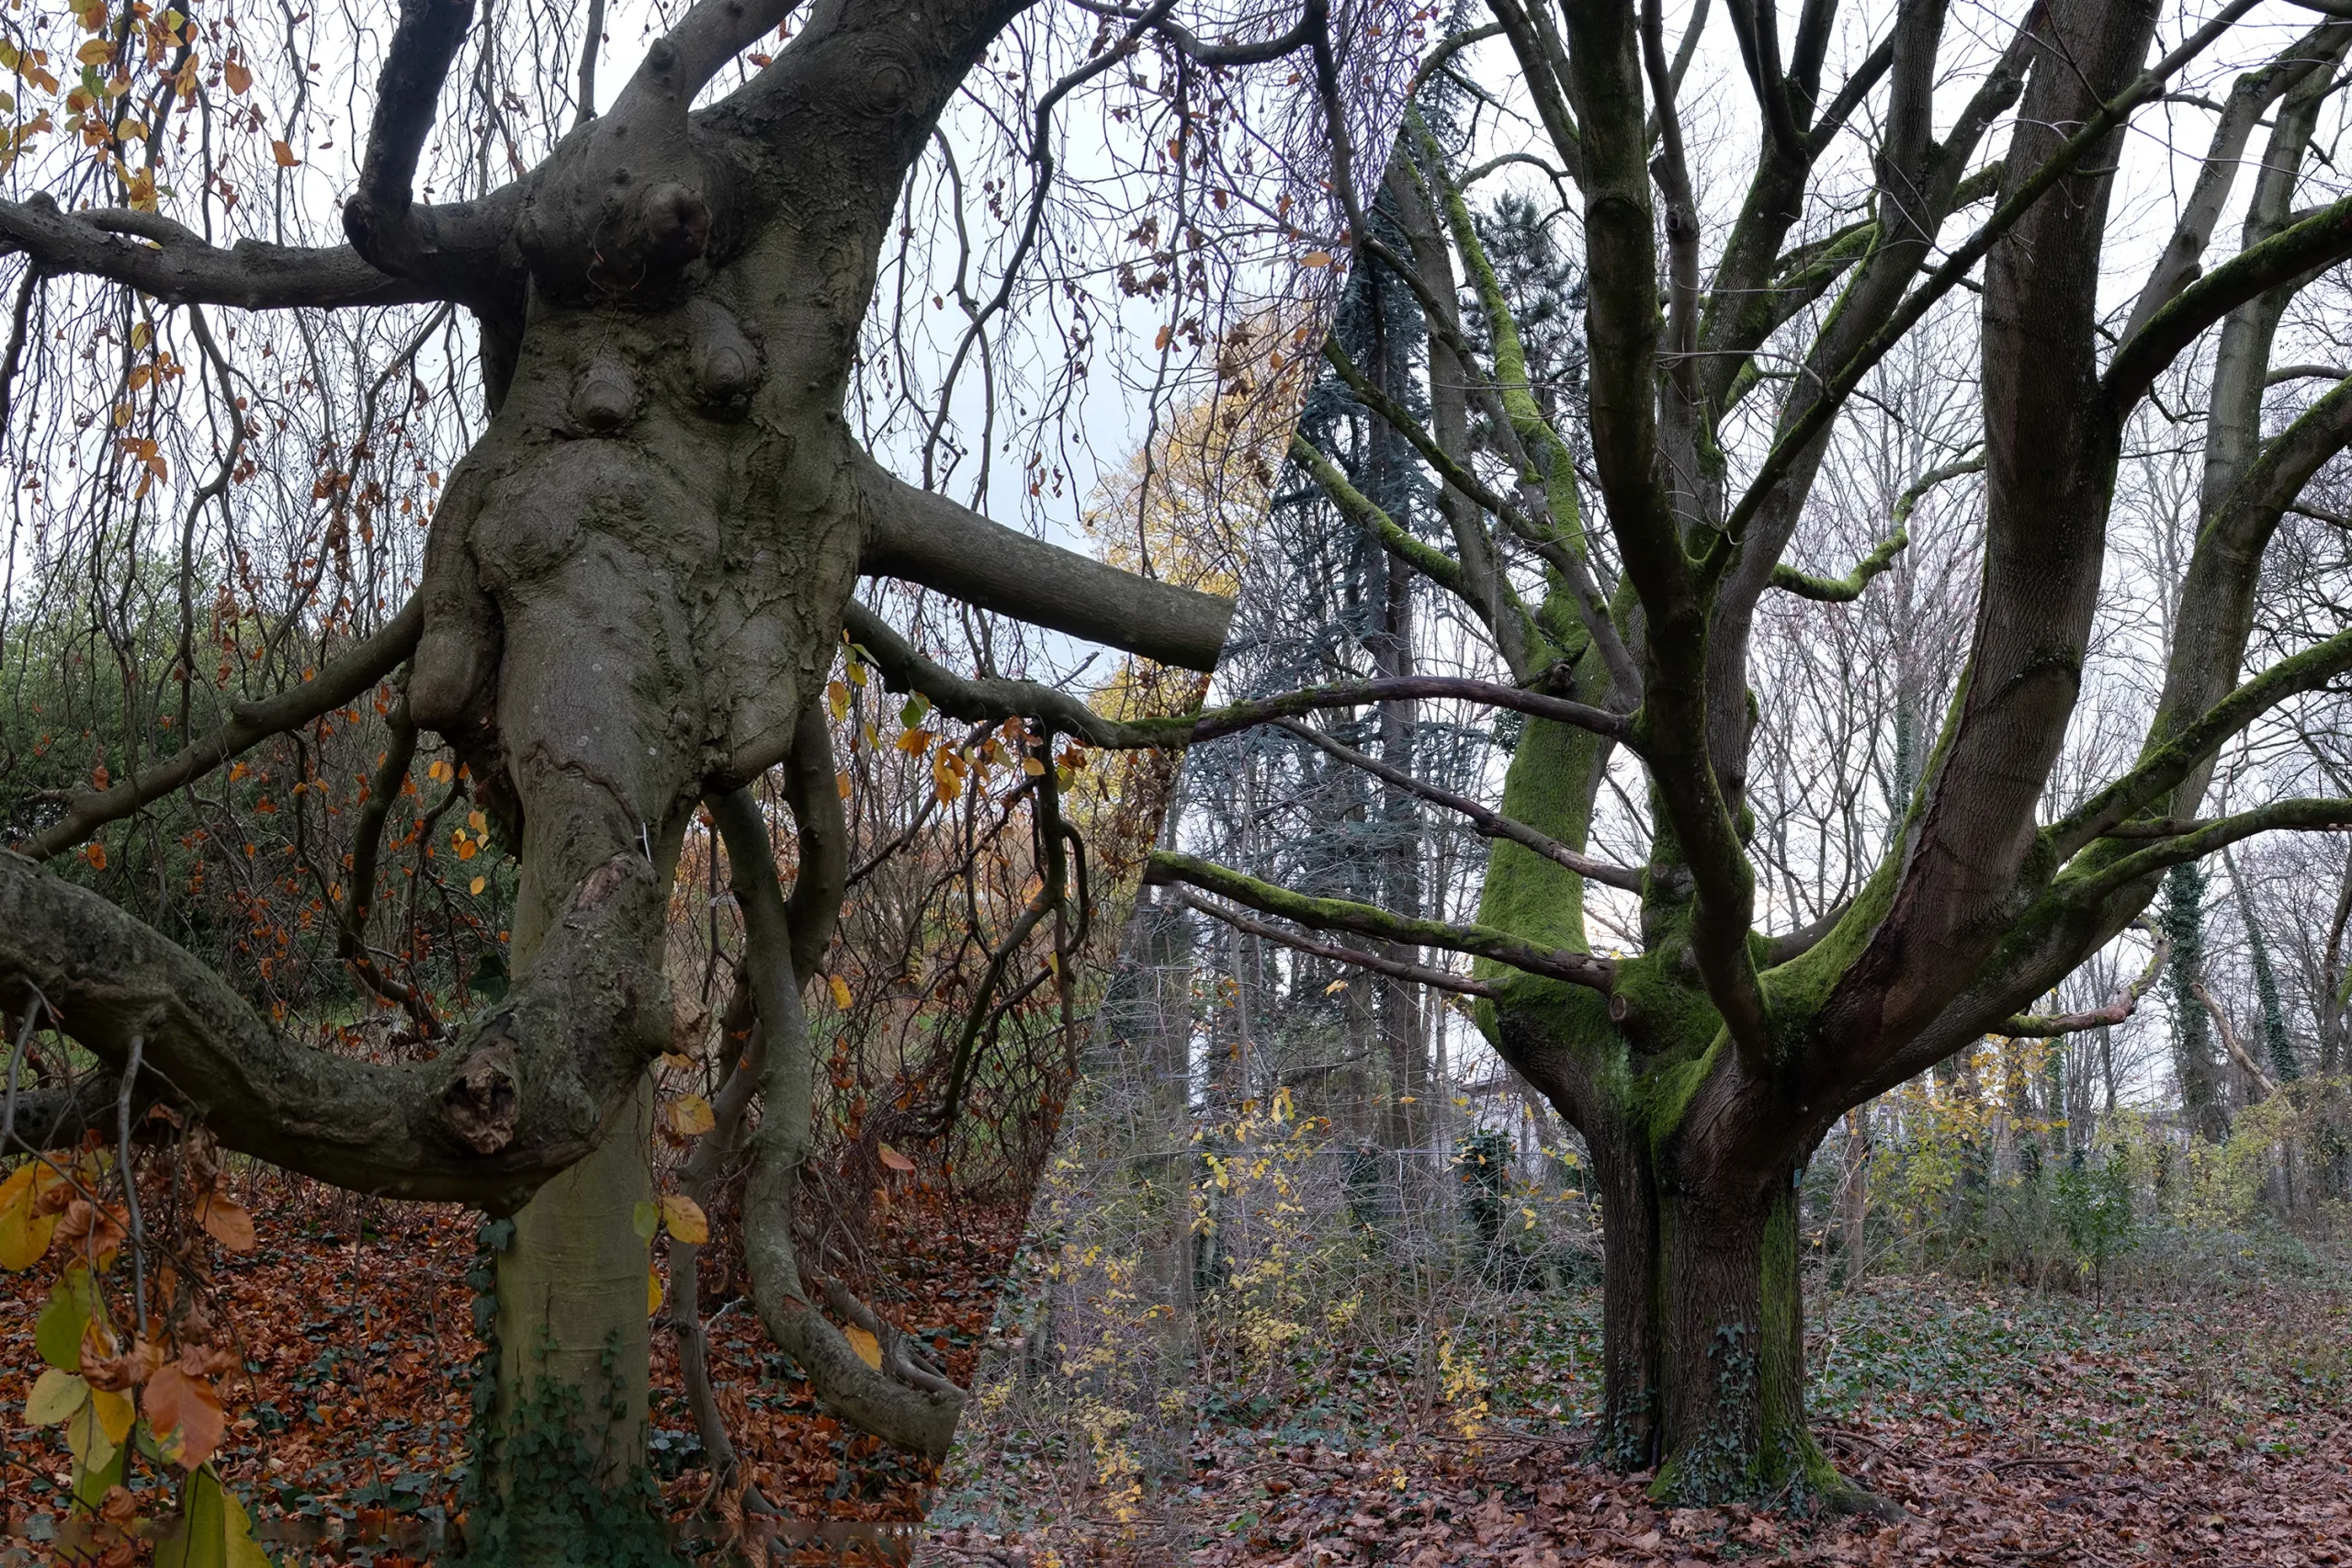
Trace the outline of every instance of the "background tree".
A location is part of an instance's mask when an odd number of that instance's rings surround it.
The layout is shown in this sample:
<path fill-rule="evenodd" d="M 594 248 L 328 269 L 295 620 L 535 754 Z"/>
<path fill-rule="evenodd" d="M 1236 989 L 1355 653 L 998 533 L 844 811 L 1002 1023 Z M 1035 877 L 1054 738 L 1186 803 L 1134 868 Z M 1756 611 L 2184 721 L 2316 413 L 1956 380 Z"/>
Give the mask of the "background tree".
<path fill-rule="evenodd" d="M 1449 527 L 1441 544 L 1419 537 L 1306 441 L 1293 457 L 1392 559 L 1454 597 L 1479 637 L 1455 694 L 1526 715 L 1495 806 L 1416 792 L 1494 836 L 1476 922 L 1443 922 L 1303 891 L 1180 852 L 1155 856 L 1153 874 L 1263 916 L 1470 956 L 1473 970 L 1438 982 L 1472 996 L 1496 1050 L 1549 1097 L 1589 1145 L 1605 1224 L 1606 1452 L 1627 1469 L 1658 1464 L 1657 1494 L 1685 1502 L 1803 1490 L 1861 1506 L 1805 1431 L 1795 1179 L 1845 1111 L 1991 1034 L 2056 1039 L 2114 1023 L 2154 980 L 2073 1014 L 2026 1011 L 2139 919 L 2166 872 L 2267 829 L 2342 827 L 2352 807 L 2282 768 L 2268 804 L 2201 818 L 2217 752 L 2241 736 L 2322 725 L 2352 644 L 2266 567 L 2285 519 L 2345 445 L 2352 384 L 2289 376 L 2296 299 L 2333 299 L 2352 222 L 2311 150 L 2351 31 L 2338 21 L 2277 37 L 2237 8 L 2163 28 L 2155 6 L 2088 3 L 2035 8 L 1989 45 L 1962 39 L 1939 5 L 1905 5 L 1838 71 L 1836 8 L 1808 6 L 1785 51 L 1770 13 L 1737 5 L 1729 18 L 1756 105 L 1752 158 L 1735 178 L 1696 158 L 1678 91 L 1705 14 L 1670 48 L 1659 6 L 1506 6 L 1424 63 L 1432 77 L 1475 40 L 1498 37 L 1533 126 L 1496 98 L 1494 142 L 1460 156 L 1416 123 L 1388 179 L 1408 243 L 1390 243 L 1348 192 L 1355 263 L 1408 282 L 1430 323 L 1427 415 L 1391 397 L 1339 342 L 1325 355 L 1351 390 L 1415 446 Z M 1931 738 L 1928 681 L 1896 681 L 1921 742 L 1899 767 L 1892 832 L 1854 834 L 1846 890 L 1802 897 L 1778 883 L 1759 719 L 1790 699 L 1759 648 L 1772 594 L 1850 605 L 1902 555 L 1947 486 L 1982 508 L 1951 698 Z M 2109 716 L 2096 633 L 2128 440 L 2186 395 L 2203 411 L 2202 485 L 2165 648 L 2134 649 L 2161 687 Z M 1873 422 L 1880 372 L 1949 331 L 1964 345 L 1970 439 L 1911 462 L 1866 554 L 1841 577 L 1799 568 L 1825 468 Z M 1530 165 L 1584 275 L 1584 395 L 1547 412 L 1464 186 Z M 2122 129 L 2195 67 L 2229 84 L 2165 246 L 2151 268 L 2109 248 L 2117 184 L 2133 165 Z M 2253 130 L 2271 116 L 2238 251 L 2205 265 Z M 1203 739 L 1251 714 L 1331 703 L 1329 689 L 1246 703 L 1195 729 Z M 1614 888 L 1634 894 L 1617 953 L 1588 934 Z M 2127 265 L 2139 275 L 2113 313 L 2098 300 Z M 1487 342 L 1473 336 L 1456 288 L 1476 298 Z M 1818 753 L 1797 761 L 1814 777 L 1841 763 Z"/>

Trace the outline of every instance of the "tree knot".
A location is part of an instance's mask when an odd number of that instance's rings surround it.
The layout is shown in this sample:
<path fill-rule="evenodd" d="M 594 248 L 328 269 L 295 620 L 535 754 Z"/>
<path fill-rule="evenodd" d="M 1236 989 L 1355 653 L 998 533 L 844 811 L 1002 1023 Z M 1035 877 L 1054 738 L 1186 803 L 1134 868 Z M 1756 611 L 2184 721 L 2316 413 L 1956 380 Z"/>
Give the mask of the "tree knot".
<path fill-rule="evenodd" d="M 514 1068 L 514 1054 L 512 1043 L 504 1040 L 470 1055 L 440 1098 L 447 1122 L 467 1146 L 482 1156 L 496 1154 L 512 1141 L 519 1111 L 519 1082 Z"/>

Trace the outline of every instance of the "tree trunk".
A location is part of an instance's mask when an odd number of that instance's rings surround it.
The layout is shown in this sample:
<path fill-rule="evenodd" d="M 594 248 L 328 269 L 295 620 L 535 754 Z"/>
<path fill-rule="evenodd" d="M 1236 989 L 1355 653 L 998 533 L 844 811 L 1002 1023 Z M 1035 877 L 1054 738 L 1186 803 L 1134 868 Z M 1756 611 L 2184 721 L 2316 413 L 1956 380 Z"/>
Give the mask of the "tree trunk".
<path fill-rule="evenodd" d="M 1804 1406 L 1804 1316 L 1799 1280 L 1794 1162 L 1718 1152 L 1688 1136 L 1656 1137 L 1657 1106 L 1645 1103 L 1586 1118 L 1584 1129 L 1602 1203 L 1604 1402 L 1598 1458 L 1619 1470 L 1656 1469 L 1652 1497 L 1682 1506 L 1767 1502 L 1888 1513 L 1890 1506 L 1839 1475 L 1807 1429 Z"/>
<path fill-rule="evenodd" d="M 655 1097 L 650 1075 L 607 1123 L 595 1151 L 552 1179 L 512 1216 L 514 1229 L 494 1261 L 494 1382 L 489 1411 L 475 1434 L 475 1501 L 466 1531 L 469 1559 L 522 1565 L 670 1563 L 659 1493 L 647 1469 L 650 1377 L 649 1245 L 635 1228 L 637 1206 L 653 1199 L 649 1154 Z M 514 973 L 525 976 L 570 890 L 533 875 L 536 846 L 525 846 L 524 879 L 510 945 Z M 666 887 L 683 839 L 684 819 L 647 846 Z"/>

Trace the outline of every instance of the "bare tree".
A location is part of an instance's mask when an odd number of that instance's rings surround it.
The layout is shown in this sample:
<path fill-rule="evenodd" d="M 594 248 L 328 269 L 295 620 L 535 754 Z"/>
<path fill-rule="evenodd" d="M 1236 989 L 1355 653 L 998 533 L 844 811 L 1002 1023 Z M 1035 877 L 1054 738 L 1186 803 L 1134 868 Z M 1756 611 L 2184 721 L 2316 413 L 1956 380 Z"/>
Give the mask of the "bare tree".
<path fill-rule="evenodd" d="M 1810 1492 L 1838 1506 L 1884 1506 L 1838 1476 L 1807 1431 L 1793 1178 L 1846 1111 L 1991 1033 L 2056 1036 L 2112 1025 L 2154 981 L 2075 1014 L 2023 1012 L 2139 919 L 2165 872 L 2260 831 L 2352 825 L 2352 801 L 2324 794 L 2199 818 L 2217 749 L 2341 688 L 2352 635 L 2315 615 L 2274 630 L 2265 550 L 2312 478 L 2352 439 L 2352 381 L 2273 367 L 2282 313 L 2352 251 L 2352 200 L 2312 191 L 2316 117 L 2337 83 L 2352 26 L 2331 19 L 2237 73 L 2162 255 L 2112 317 L 2098 304 L 2126 126 L 2198 62 L 2257 48 L 2244 4 L 2159 31 L 2160 7 L 2132 0 L 2075 0 L 2026 9 L 1989 50 L 1959 38 L 1937 0 L 1898 6 L 1878 41 L 1831 80 L 1839 7 L 1806 5 L 1784 51 L 1771 7 L 1734 0 L 1728 15 L 1754 98 L 1753 151 L 1724 222 L 1710 230 L 1678 99 L 1705 7 L 1671 48 L 1659 4 L 1492 0 L 1490 23 L 1438 47 L 1423 78 L 1499 36 L 1521 96 L 1485 93 L 1498 117 L 1530 105 L 1537 125 L 1486 162 L 1409 119 L 1388 178 L 1407 243 L 1354 222 L 1354 262 L 1409 283 L 1430 322 L 1424 418 L 1330 344 L 1325 356 L 1358 399 L 1409 441 L 1443 497 L 1434 537 L 1394 519 L 1309 444 L 1292 456 L 1396 562 L 1454 596 L 1483 632 L 1496 679 L 1362 682 L 1351 696 L 1465 696 L 1527 715 L 1495 808 L 1420 791 L 1430 806 L 1476 813 L 1493 839 L 1478 921 L 1454 924 L 1291 889 L 1171 852 L 1152 871 L 1269 933 L 1263 916 L 1461 956 L 1487 1036 L 1588 1140 L 1605 1219 L 1606 1455 L 1626 1469 L 1658 1465 L 1657 1495 L 1690 1502 Z M 1792 891 L 1758 815 L 1803 796 L 1760 787 L 1758 716 L 1805 698 L 1803 661 L 1758 656 L 1768 593 L 1850 604 L 1903 557 L 1929 493 L 1963 484 L 1976 582 L 1939 730 L 1907 753 L 1889 828 L 1804 863 L 1833 884 Z M 2161 377 L 2204 400 L 2204 494 L 2133 757 L 2075 750 L 2124 440 Z M 1789 558 L 1835 444 L 1869 404 L 1874 372 L 1926 331 L 1966 328 L 1975 431 L 1960 450 L 1910 452 L 1873 543 L 1843 578 L 1800 570 Z M 1512 164 L 1555 189 L 1584 267 L 1586 378 L 1579 399 L 1541 398 L 1466 191 Z M 1636 865 L 1592 852 L 1618 763 L 1632 770 Z M 2256 126 L 2269 127 L 2237 253 L 2205 263 Z M 1588 906 L 1634 889 L 1638 952 L 1612 956 L 1587 936 Z M 1863 795 L 1844 759 L 1799 756 L 1831 822 Z M 1336 700 L 1331 688 L 1262 700 L 1204 719 L 1194 736 Z M 1898 702 L 1924 724 L 1932 672 L 1893 671 Z M 1831 186 L 1865 179 L 1869 200 L 1832 219 Z"/>

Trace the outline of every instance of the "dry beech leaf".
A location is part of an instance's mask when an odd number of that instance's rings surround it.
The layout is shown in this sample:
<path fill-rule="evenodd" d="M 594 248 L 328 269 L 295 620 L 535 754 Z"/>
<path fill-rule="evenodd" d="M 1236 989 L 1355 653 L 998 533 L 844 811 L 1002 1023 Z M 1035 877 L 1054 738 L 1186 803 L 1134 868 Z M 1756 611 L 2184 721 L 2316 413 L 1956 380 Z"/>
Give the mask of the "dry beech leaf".
<path fill-rule="evenodd" d="M 197 1216 L 202 1228 L 224 1247 L 233 1252 L 251 1251 L 256 1244 L 255 1229 L 251 1215 L 243 1207 L 214 1190 L 201 1195 L 197 1202 Z"/>
<path fill-rule="evenodd" d="M 886 1168 L 903 1173 L 910 1173 L 916 1169 L 914 1162 L 890 1145 L 885 1144 L 879 1146 L 878 1156 L 880 1162 Z"/>
<path fill-rule="evenodd" d="M 666 1110 L 670 1126 L 681 1137 L 693 1137 L 710 1131 L 715 1124 L 715 1116 L 707 1101 L 698 1095 L 684 1095 L 670 1103 Z"/>
<path fill-rule="evenodd" d="M 158 1370 L 145 1385 L 141 1399 L 150 1423 L 163 1446 L 165 1459 L 190 1472 L 198 1468 L 217 1450 L 225 1427 L 225 1416 L 218 1394 L 209 1379 L 192 1376 L 176 1363 Z"/>
<path fill-rule="evenodd" d="M 862 1326 L 851 1325 L 844 1330 L 844 1336 L 861 1359 L 872 1369 L 879 1371 L 882 1363 L 882 1355 L 879 1343 L 876 1336 Z"/>
<path fill-rule="evenodd" d="M 668 1232 L 675 1240 L 690 1245 L 702 1246 L 708 1241 L 708 1224 L 704 1212 L 694 1200 L 682 1194 L 664 1194 L 660 1201 L 662 1216 Z"/>

